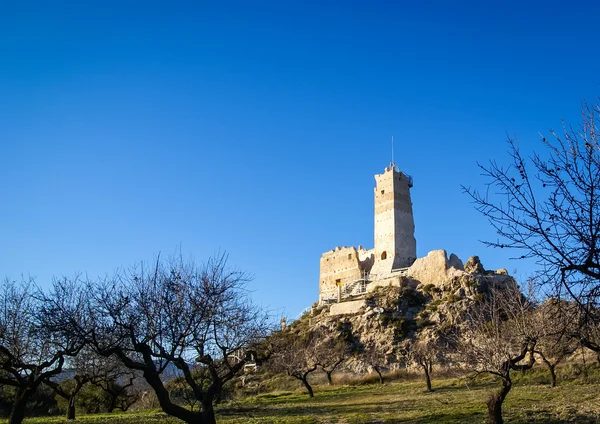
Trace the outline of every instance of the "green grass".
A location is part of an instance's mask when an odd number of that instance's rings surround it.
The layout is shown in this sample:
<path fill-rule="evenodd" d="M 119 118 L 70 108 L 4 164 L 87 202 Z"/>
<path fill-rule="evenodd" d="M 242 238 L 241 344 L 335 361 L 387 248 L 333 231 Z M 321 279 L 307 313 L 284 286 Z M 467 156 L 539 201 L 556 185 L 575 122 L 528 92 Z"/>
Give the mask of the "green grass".
<path fill-rule="evenodd" d="M 403 381 L 382 385 L 315 387 L 315 398 L 311 399 L 300 390 L 268 393 L 220 406 L 218 410 L 218 423 L 223 424 L 264 424 L 271 423 L 294 424 L 305 424 L 422 423 L 485 423 L 486 413 L 485 400 L 497 384 L 487 378 L 467 387 L 464 381 L 448 379 L 433 379 L 434 393 L 425 393 L 423 381 L 417 380 Z M 600 383 L 566 382 L 553 390 L 546 384 L 534 383 L 537 378 L 518 378 L 504 405 L 504 417 L 508 423 L 594 423 L 600 421 L 600 404 L 597 400 L 600 393 Z M 142 413 L 129 413 L 79 416 L 77 423 L 111 424 L 174 423 L 179 422 L 157 411 Z M 28 424 L 51 423 L 66 423 L 66 419 L 57 417 L 25 420 Z"/>

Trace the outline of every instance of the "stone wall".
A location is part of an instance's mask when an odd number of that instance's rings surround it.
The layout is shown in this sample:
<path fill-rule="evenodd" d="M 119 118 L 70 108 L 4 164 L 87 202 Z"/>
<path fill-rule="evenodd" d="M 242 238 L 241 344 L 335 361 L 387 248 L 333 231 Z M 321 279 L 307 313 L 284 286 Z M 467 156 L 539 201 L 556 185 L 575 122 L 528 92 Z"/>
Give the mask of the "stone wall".
<path fill-rule="evenodd" d="M 332 316 L 347 314 L 354 314 L 358 313 L 363 306 L 365 306 L 365 300 L 357 300 L 353 301 L 348 301 L 340 303 L 336 303 L 332 304 L 329 311 L 329 315 Z"/>
<path fill-rule="evenodd" d="M 435 250 L 428 253 L 426 257 L 417 258 L 413 264 L 408 268 L 407 273 L 408 276 L 425 284 L 432 284 L 439 285 L 449 280 L 460 272 L 461 262 L 455 255 L 451 254 L 452 262 L 448 258 L 445 250 Z"/>
<path fill-rule="evenodd" d="M 322 255 L 320 262 L 320 271 L 319 292 L 321 295 L 337 291 L 337 282 L 343 285 L 353 282 L 363 277 L 364 272 L 369 270 L 372 263 L 372 255 L 366 250 L 361 248 L 357 249 L 354 247 L 341 247 L 337 246 L 334 250 L 326 252 Z"/>

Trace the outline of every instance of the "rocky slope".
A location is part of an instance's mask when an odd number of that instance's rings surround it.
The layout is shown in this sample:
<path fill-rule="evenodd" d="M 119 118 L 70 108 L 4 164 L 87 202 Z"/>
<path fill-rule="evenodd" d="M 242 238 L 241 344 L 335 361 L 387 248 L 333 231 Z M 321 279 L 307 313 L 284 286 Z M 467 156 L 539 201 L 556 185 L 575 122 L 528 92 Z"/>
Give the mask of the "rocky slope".
<path fill-rule="evenodd" d="M 485 271 L 477 257 L 471 257 L 464 265 L 453 255 L 444 263 L 440 254 L 429 255 L 443 267 L 437 269 L 429 263 L 418 264 L 411 276 L 399 277 L 399 284 L 385 287 L 376 287 L 373 291 L 351 301 L 362 300 L 359 309 L 347 314 L 332 315 L 330 305 L 314 305 L 311 311 L 290 326 L 289 331 L 303 332 L 307 329 L 319 329 L 320 333 L 342 338 L 351 342 L 353 351 L 351 358 L 345 363 L 345 367 L 354 372 L 363 372 L 378 366 L 390 370 L 404 365 L 409 345 L 417 340 L 429 342 L 433 346 L 439 346 L 445 343 L 445 338 L 466 316 L 471 306 L 482 299 L 491 287 L 499 287 L 516 284 L 505 270 Z"/>

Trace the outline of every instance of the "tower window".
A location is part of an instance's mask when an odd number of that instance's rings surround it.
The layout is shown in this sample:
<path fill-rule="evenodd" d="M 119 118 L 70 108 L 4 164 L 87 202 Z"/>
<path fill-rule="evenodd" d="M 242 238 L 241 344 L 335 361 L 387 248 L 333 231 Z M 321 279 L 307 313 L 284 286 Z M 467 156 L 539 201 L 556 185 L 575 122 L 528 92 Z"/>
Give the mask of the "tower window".
<path fill-rule="evenodd" d="M 381 256 L 381 260 L 383 260 L 387 259 L 387 252 L 385 251 L 383 252 L 382 252 Z"/>
<path fill-rule="evenodd" d="M 381 190 L 381 191 L 382 196 L 385 192 L 385 190 Z"/>
<path fill-rule="evenodd" d="M 351 254 L 348 254 L 348 259 L 351 259 Z"/>

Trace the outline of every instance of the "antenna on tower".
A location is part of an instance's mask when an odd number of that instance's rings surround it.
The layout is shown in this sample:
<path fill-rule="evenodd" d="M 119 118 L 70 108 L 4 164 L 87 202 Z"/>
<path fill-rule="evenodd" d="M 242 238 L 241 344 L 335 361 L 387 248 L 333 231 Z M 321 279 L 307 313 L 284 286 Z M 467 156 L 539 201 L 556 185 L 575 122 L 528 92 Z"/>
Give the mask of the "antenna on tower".
<path fill-rule="evenodd" d="M 394 138 L 392 135 L 391 140 L 391 154 L 392 152 L 391 158 L 391 162 L 393 168 L 395 166 L 394 159 Z"/>

